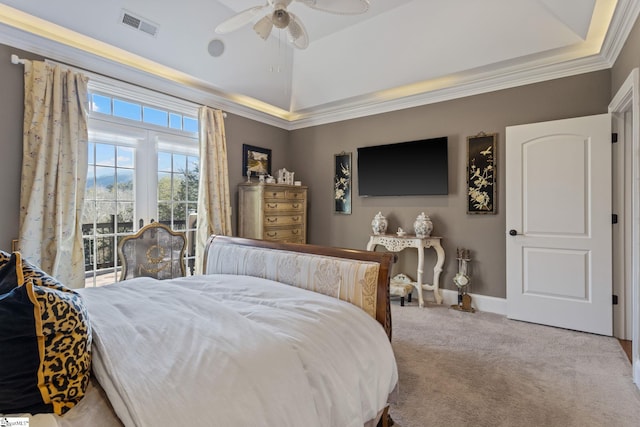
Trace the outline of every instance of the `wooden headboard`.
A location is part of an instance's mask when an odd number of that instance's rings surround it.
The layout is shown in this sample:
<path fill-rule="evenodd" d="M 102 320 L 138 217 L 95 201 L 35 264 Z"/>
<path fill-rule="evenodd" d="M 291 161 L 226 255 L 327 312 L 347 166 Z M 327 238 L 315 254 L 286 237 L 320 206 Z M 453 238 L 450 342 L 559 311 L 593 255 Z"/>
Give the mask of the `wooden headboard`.
<path fill-rule="evenodd" d="M 204 274 L 220 273 L 250 275 L 279 281 L 284 283 L 333 296 L 357 305 L 377 320 L 384 328 L 391 340 L 391 319 L 389 297 L 389 283 L 392 265 L 395 259 L 393 254 L 386 252 L 377 252 L 303 244 L 283 243 L 235 237 L 212 235 L 208 240 L 205 252 L 203 270 Z M 334 289 L 320 288 L 309 282 L 308 277 L 315 277 L 314 273 L 327 271 L 331 272 L 335 285 Z M 296 262 L 297 268 L 291 269 L 291 262 Z M 287 271 L 283 274 L 284 266 Z"/>

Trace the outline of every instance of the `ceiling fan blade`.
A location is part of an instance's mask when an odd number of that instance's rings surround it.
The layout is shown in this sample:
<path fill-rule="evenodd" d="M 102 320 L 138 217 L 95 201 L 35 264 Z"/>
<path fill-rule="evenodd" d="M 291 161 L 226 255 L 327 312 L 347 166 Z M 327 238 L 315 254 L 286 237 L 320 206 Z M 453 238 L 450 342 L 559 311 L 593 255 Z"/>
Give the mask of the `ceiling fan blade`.
<path fill-rule="evenodd" d="M 269 37 L 274 25 L 270 16 L 271 15 L 267 15 L 262 18 L 255 24 L 253 28 L 260 37 L 265 40 Z"/>
<path fill-rule="evenodd" d="M 311 8 L 336 14 L 361 14 L 366 12 L 369 8 L 370 0 L 296 0 Z"/>
<path fill-rule="evenodd" d="M 307 48 L 309 44 L 309 39 L 308 34 L 305 28 L 300 20 L 293 13 L 289 13 L 290 17 L 290 21 L 287 27 L 288 38 L 293 44 L 296 48 L 303 49 Z"/>
<path fill-rule="evenodd" d="M 215 32 L 219 34 L 225 34 L 233 31 L 247 24 L 263 9 L 268 6 L 266 5 L 252 7 L 240 12 L 219 24 L 215 29 Z"/>

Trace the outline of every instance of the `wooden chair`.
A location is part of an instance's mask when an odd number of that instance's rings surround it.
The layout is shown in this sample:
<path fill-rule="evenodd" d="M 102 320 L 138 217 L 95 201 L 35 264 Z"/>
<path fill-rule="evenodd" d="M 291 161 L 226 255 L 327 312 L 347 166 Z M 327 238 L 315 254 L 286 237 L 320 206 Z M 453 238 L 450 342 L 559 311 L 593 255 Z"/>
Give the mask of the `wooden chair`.
<path fill-rule="evenodd" d="M 157 222 L 153 222 L 143 227 L 135 234 L 124 237 L 118 245 L 118 252 L 122 267 L 119 281 L 125 280 L 137 277 L 150 277 L 158 279 L 167 279 L 185 276 L 185 269 L 184 254 L 186 246 L 186 236 L 184 232 L 175 232 L 165 225 Z"/>

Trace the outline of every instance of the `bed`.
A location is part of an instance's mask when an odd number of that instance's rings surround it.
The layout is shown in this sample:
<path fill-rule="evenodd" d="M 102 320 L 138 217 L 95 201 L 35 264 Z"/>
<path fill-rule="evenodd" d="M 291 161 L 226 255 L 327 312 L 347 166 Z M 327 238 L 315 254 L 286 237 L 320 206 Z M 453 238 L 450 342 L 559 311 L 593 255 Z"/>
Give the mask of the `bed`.
<path fill-rule="evenodd" d="M 50 414 L 30 415 L 30 426 L 92 427 L 176 425 L 213 426 L 309 426 L 372 427 L 386 422 L 389 402 L 394 401 L 398 384 L 397 368 L 391 345 L 391 322 L 389 300 L 389 275 L 394 255 L 387 253 L 280 243 L 213 235 L 207 243 L 203 275 L 160 281 L 149 278 L 137 278 L 102 287 L 77 290 L 86 309 L 91 331 L 91 373 L 83 397 L 62 415 Z"/>

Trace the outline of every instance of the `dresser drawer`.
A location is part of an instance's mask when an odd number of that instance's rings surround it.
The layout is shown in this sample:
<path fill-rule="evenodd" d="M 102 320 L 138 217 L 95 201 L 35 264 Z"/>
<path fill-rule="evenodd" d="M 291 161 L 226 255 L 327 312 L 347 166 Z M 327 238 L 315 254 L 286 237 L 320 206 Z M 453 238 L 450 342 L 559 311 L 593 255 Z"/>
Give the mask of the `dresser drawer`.
<path fill-rule="evenodd" d="M 305 198 L 305 192 L 303 191 L 302 191 L 289 190 L 285 191 L 285 198 L 291 200 L 304 200 Z"/>
<path fill-rule="evenodd" d="M 301 224 L 303 223 L 303 219 L 302 215 L 266 215 L 265 218 L 264 224 L 266 227 L 273 226 L 285 226 Z"/>
<path fill-rule="evenodd" d="M 287 198 L 287 192 L 284 190 L 273 190 L 265 189 L 264 196 L 265 200 L 273 199 L 276 200 L 283 200 Z"/>
<path fill-rule="evenodd" d="M 268 213 L 287 211 L 298 211 L 302 212 L 304 209 L 304 205 L 303 201 L 298 202 L 282 201 L 266 201 L 264 207 L 265 213 L 270 214 Z"/>
<path fill-rule="evenodd" d="M 263 238 L 267 240 L 292 241 L 302 241 L 304 238 L 303 233 L 301 228 L 294 228 L 279 229 L 275 228 L 267 228 L 265 229 Z"/>

